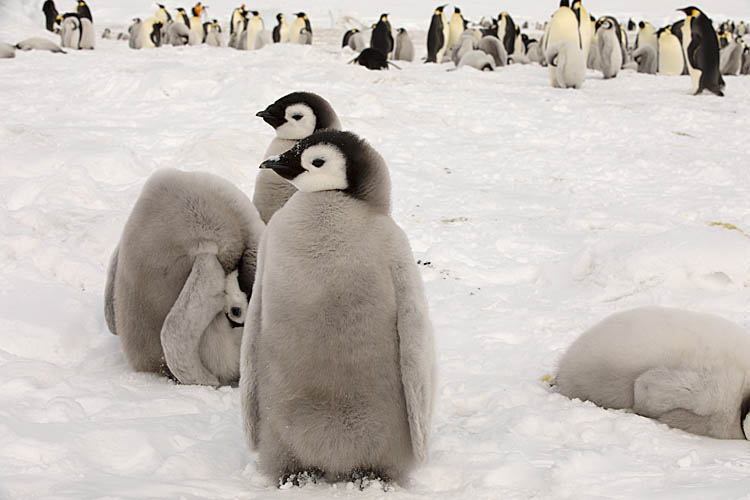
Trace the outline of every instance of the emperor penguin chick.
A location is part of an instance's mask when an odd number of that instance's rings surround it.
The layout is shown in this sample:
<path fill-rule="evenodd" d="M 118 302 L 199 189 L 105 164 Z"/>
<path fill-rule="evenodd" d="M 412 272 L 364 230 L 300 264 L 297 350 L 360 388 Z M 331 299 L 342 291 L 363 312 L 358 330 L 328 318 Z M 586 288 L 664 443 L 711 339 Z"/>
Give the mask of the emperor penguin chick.
<path fill-rule="evenodd" d="M 610 20 L 605 18 L 601 22 L 596 32 L 596 41 L 599 59 L 599 69 L 602 71 L 604 79 L 613 78 L 617 76 L 619 70 L 622 65 L 622 54 L 620 44 L 618 40 L 614 25 Z"/>
<path fill-rule="evenodd" d="M 551 70 L 551 83 L 553 87 L 560 88 L 573 88 L 580 89 L 584 81 L 586 68 L 582 50 L 567 40 L 563 40 L 553 44 L 547 49 L 546 58 Z"/>
<path fill-rule="evenodd" d="M 119 243 L 110 261 L 105 292 L 105 317 L 110 330 L 119 336 L 125 356 L 134 370 L 171 374 L 184 384 L 216 385 L 237 381 L 239 374 L 239 353 L 240 329 L 245 313 L 242 301 L 251 291 L 254 278 L 257 246 L 264 228 L 255 208 L 245 194 L 226 180 L 212 174 L 165 169 L 156 172 L 148 179 L 126 223 Z"/>
<path fill-rule="evenodd" d="M 435 387 L 435 357 L 432 332 L 422 281 L 406 236 L 390 216 L 390 182 L 388 169 L 381 156 L 352 132 L 322 131 L 300 141 L 291 151 L 265 161 L 260 168 L 275 170 L 299 190 L 271 220 L 261 242 L 257 274 L 242 340 L 240 391 L 245 434 L 250 448 L 258 448 L 260 469 L 273 478 L 308 470 L 321 470 L 328 481 L 346 480 L 355 472 L 373 473 L 386 480 L 401 481 L 416 464 L 426 461 Z"/>
<path fill-rule="evenodd" d="M 717 316 L 676 309 L 650 306 L 617 313 L 608 317 L 581 335 L 569 348 L 561 360 L 555 383 L 560 393 L 572 398 L 590 401 L 605 408 L 631 409 L 638 414 L 695 434 L 727 439 L 747 439 L 749 429 L 746 417 L 750 408 L 750 332 L 731 322 Z"/>
<path fill-rule="evenodd" d="M 292 148 L 299 140 L 309 136 L 315 132 L 326 129 L 340 129 L 341 125 L 337 115 L 328 101 L 316 94 L 307 92 L 294 92 L 281 98 L 256 114 L 275 129 L 276 137 L 269 146 L 264 155 L 264 159 L 280 154 Z M 268 223 L 274 213 L 285 204 L 290 197 L 296 192 L 296 188 L 270 169 L 261 169 L 256 178 L 253 201 L 264 223 Z"/>

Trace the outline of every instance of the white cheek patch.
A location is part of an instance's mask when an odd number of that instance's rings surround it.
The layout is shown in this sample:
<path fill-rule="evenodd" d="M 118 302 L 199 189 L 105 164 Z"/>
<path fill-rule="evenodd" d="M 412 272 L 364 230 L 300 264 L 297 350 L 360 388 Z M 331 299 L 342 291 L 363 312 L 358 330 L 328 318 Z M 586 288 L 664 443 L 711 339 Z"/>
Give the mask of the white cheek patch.
<path fill-rule="evenodd" d="M 244 323 L 246 317 L 248 302 L 247 295 L 240 289 L 238 281 L 238 271 L 236 270 L 227 275 L 225 279 L 225 304 L 224 311 L 229 317 L 233 321 L 237 323 Z"/>
<path fill-rule="evenodd" d="M 300 192 L 313 192 L 331 190 L 343 190 L 348 188 L 348 184 L 346 172 L 346 158 L 337 148 L 327 144 L 319 144 L 309 148 L 302 153 L 301 164 L 306 171 L 290 181 Z M 313 162 L 321 159 L 326 161 L 321 167 L 316 167 Z"/>
<path fill-rule="evenodd" d="M 276 133 L 278 138 L 292 140 L 300 140 L 312 135 L 315 130 L 317 122 L 316 116 L 312 109 L 305 104 L 300 103 L 288 106 L 285 111 L 285 115 L 286 123 L 276 128 Z M 299 120 L 295 120 L 293 116 L 303 116 Z"/>

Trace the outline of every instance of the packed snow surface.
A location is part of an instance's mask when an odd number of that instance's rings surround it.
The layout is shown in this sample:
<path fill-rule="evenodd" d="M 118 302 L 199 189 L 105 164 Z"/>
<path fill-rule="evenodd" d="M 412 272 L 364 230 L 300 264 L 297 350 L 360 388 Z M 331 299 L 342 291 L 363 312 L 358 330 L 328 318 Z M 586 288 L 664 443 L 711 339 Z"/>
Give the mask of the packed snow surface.
<path fill-rule="evenodd" d="M 539 379 L 552 372 L 566 347 L 585 329 L 610 313 L 641 305 L 658 304 L 715 313 L 750 328 L 750 171 L 747 166 L 750 131 L 750 77 L 727 77 L 726 97 L 690 96 L 690 77 L 659 77 L 626 71 L 607 82 L 591 70 L 581 91 L 551 89 L 546 68 L 513 65 L 488 74 L 467 68 L 447 73 L 448 65 L 403 64 L 403 71 L 373 72 L 347 63 L 355 54 L 339 48 L 342 29 L 332 29 L 323 3 L 314 12 L 315 46 L 270 46 L 254 53 L 200 46 L 131 51 L 125 42 L 97 39 L 97 49 L 60 55 L 34 51 L 0 63 L 0 499 L 171 499 L 342 498 L 437 499 L 606 498 L 746 498 L 750 489 L 750 443 L 699 438 L 623 411 L 608 411 L 558 395 Z M 365 137 L 390 164 L 393 187 L 393 216 L 408 234 L 424 280 L 436 334 L 440 380 L 429 463 L 392 491 L 323 484 L 283 490 L 258 472 L 257 455 L 245 449 L 238 389 L 180 386 L 160 376 L 132 372 L 102 316 L 106 264 L 145 179 L 159 167 L 209 171 L 231 180 L 251 196 L 258 165 L 273 133 L 254 113 L 295 89 L 317 92 L 332 102 L 345 127 Z M 12 42 L 40 33 L 35 5 L 1 0 L 4 16 L 0 40 Z M 153 13 L 151 1 L 92 2 L 97 29 L 125 27 L 130 17 Z M 433 4 L 414 2 L 403 17 L 413 25 L 418 58 L 424 55 L 424 33 Z M 612 10 L 667 18 L 678 4 L 614 1 Z M 399 2 L 384 0 L 384 7 L 353 3 L 363 19 L 387 11 L 399 26 Z M 717 11 L 739 16 L 745 2 L 715 2 Z M 531 19 L 541 2 L 514 2 Z M 477 14 L 496 15 L 494 2 L 477 2 Z M 229 1 L 215 1 L 216 10 L 228 17 Z M 329 9 L 337 15 L 350 3 L 341 0 Z"/>

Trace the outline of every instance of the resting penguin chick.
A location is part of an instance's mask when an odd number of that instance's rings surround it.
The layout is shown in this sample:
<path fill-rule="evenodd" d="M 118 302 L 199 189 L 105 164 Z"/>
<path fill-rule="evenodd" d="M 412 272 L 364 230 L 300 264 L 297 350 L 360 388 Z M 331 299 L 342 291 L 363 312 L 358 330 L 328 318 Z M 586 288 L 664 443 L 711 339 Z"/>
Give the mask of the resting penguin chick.
<path fill-rule="evenodd" d="M 465 66 L 469 66 L 481 71 L 494 71 L 495 67 L 495 60 L 491 55 L 479 50 L 470 50 L 463 54 L 457 65 L 458 68 Z"/>
<path fill-rule="evenodd" d="M 55 43 L 47 39 L 39 37 L 33 37 L 24 40 L 17 43 L 15 47 L 20 50 L 24 51 L 33 50 L 46 50 L 55 53 L 59 53 L 66 54 L 66 52 L 59 46 Z"/>
<path fill-rule="evenodd" d="M 278 155 L 290 149 L 300 140 L 317 131 L 328 129 L 340 129 L 341 125 L 338 117 L 329 102 L 316 94 L 305 92 L 294 92 L 283 97 L 271 104 L 264 110 L 255 114 L 275 129 L 276 135 L 264 154 L 264 159 Z M 258 172 L 255 183 L 253 202 L 258 211 L 263 222 L 267 224 L 275 212 L 282 207 L 295 192 L 295 188 L 272 170 L 264 169 Z"/>
<path fill-rule="evenodd" d="M 251 448 L 258 448 L 260 470 L 272 477 L 313 469 L 321 470 L 328 481 L 347 480 L 355 470 L 398 481 L 427 457 L 435 384 L 435 361 L 433 338 L 421 277 L 405 235 L 390 216 L 390 183 L 388 169 L 381 156 L 363 140 L 349 132 L 323 131 L 300 141 L 296 147 L 261 164 L 261 168 L 273 169 L 300 189 L 266 227 L 258 257 L 258 270 L 242 338 L 240 395 L 246 440 Z"/>
<path fill-rule="evenodd" d="M 657 71 L 657 56 L 655 51 L 652 46 L 646 45 L 637 49 L 633 53 L 633 59 L 637 64 L 639 73 L 655 74 Z"/>
<path fill-rule="evenodd" d="M 451 50 L 451 59 L 457 67 L 461 58 L 467 53 L 475 49 L 475 41 L 474 36 L 470 34 L 467 36 L 461 36 L 456 42 Z"/>
<path fill-rule="evenodd" d="M 613 23 L 608 19 L 604 19 L 597 30 L 596 35 L 598 54 L 598 60 L 599 70 L 602 71 L 604 79 L 615 78 L 622 64 L 622 54 L 618 40 L 615 32 Z"/>
<path fill-rule="evenodd" d="M 230 286 L 230 315 L 224 314 L 228 298 L 226 276 L 237 269 L 240 289 L 249 296 L 254 278 L 257 244 L 264 227 L 250 200 L 233 184 L 212 174 L 165 169 L 156 172 L 147 180 L 123 230 L 122 236 L 110 262 L 105 295 L 105 316 L 110 329 L 119 336 L 127 360 L 135 371 L 171 373 L 183 384 L 216 385 L 235 381 L 239 365 L 239 351 L 235 351 L 237 332 L 230 320 L 238 324 L 242 311 L 234 311 L 237 294 Z M 234 353 L 230 359 L 217 359 L 216 352 Z"/>
<path fill-rule="evenodd" d="M 12 45 L 6 43 L 0 42 L 0 58 L 15 58 L 15 47 Z"/>
<path fill-rule="evenodd" d="M 197 34 L 183 23 L 179 22 L 172 22 L 167 29 L 167 33 L 169 41 L 173 46 L 195 45 L 199 45 L 201 42 Z"/>
<path fill-rule="evenodd" d="M 657 307 L 644 307 L 615 314 L 605 319 L 581 335 L 569 348 L 560 362 L 555 384 L 561 393 L 569 397 L 590 401 L 605 408 L 631 409 L 636 413 L 692 433 L 726 439 L 746 439 L 748 429 L 746 417 L 750 404 L 750 332 L 731 322 L 717 316 L 676 309 Z"/>
<path fill-rule="evenodd" d="M 312 45 L 312 32 L 307 29 L 308 28 L 304 28 L 299 32 L 296 44 L 307 45 Z"/>
<path fill-rule="evenodd" d="M 397 30 L 397 35 L 395 43 L 394 56 L 394 60 L 398 60 L 412 62 L 414 59 L 414 47 L 407 31 L 404 27 Z"/>
<path fill-rule="evenodd" d="M 482 51 L 492 56 L 496 67 L 505 67 L 508 61 L 508 56 L 504 46 L 498 38 L 492 35 L 482 38 L 477 44 L 477 49 Z"/>
<path fill-rule="evenodd" d="M 724 81 L 720 73 L 719 62 L 719 48 L 717 36 L 711 21 L 700 9 L 691 6 L 683 9 L 678 9 L 686 14 L 687 18 L 682 28 L 682 44 L 686 57 L 688 69 L 693 83 L 693 94 L 697 95 L 706 89 L 719 96 L 723 96 Z"/>
<path fill-rule="evenodd" d="M 563 40 L 553 44 L 547 49 L 546 58 L 550 67 L 554 72 L 551 77 L 551 82 L 553 87 L 564 88 L 581 88 L 585 77 L 585 64 L 583 59 L 582 50 L 569 41 Z"/>

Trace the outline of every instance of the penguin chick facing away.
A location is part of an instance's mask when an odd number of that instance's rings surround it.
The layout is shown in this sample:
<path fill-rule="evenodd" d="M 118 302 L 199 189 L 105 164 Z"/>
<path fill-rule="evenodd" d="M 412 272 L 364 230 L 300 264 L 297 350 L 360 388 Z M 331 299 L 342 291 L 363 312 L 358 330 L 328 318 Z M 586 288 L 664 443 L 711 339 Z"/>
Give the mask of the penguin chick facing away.
<path fill-rule="evenodd" d="M 340 129 L 341 125 L 338 117 L 329 102 L 316 94 L 308 92 L 294 92 L 283 97 L 271 104 L 264 110 L 255 114 L 275 129 L 276 135 L 264 154 L 264 159 L 280 154 L 292 148 L 299 140 L 309 136 L 315 132 L 326 129 Z M 253 199 L 253 203 L 257 208 L 263 222 L 267 224 L 275 212 L 282 207 L 295 192 L 296 188 L 270 169 L 261 169 L 256 177 Z"/>
<path fill-rule="evenodd" d="M 560 88 L 574 88 L 578 89 L 582 87 L 585 76 L 586 67 L 582 50 L 567 40 L 563 40 L 553 44 L 547 49 L 546 58 L 549 65 L 554 70 L 551 74 L 551 82 L 553 87 Z"/>
<path fill-rule="evenodd" d="M 383 158 L 364 141 L 350 132 L 322 131 L 299 142 L 292 150 L 264 162 L 260 168 L 275 170 L 299 190 L 272 219 L 262 238 L 256 279 L 243 334 L 240 389 L 245 434 L 250 447 L 259 451 L 259 466 L 264 473 L 275 478 L 308 470 L 321 470 L 328 481 L 345 480 L 358 471 L 370 472 L 384 479 L 401 480 L 417 464 L 426 460 L 435 386 L 435 361 L 432 331 L 421 278 L 406 236 L 390 216 L 390 178 Z"/>
<path fill-rule="evenodd" d="M 750 408 L 750 332 L 731 322 L 717 316 L 676 309 L 651 306 L 620 312 L 608 317 L 581 335 L 570 347 L 560 361 L 556 384 L 559 392 L 571 398 L 590 401 L 605 408 L 631 409 L 637 414 L 657 420 L 670 426 L 696 434 L 726 439 L 746 439 L 750 430 L 746 417 Z"/>
<path fill-rule="evenodd" d="M 264 227 L 251 201 L 233 184 L 213 174 L 166 169 L 155 172 L 147 181 L 124 227 L 121 239 L 110 260 L 105 291 L 105 317 L 110 330 L 119 336 L 125 356 L 133 369 L 174 375 L 183 384 L 219 385 L 236 381 L 239 375 L 239 348 L 246 296 L 250 295 L 254 278 L 257 246 Z"/>

